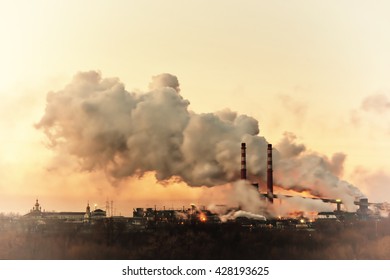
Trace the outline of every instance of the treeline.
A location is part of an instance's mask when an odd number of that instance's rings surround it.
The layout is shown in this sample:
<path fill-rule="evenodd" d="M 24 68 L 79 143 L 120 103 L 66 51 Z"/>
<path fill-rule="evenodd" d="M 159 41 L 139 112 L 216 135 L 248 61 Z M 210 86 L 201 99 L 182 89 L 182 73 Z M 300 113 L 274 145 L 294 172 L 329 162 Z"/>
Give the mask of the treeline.
<path fill-rule="evenodd" d="M 48 228 L 33 228 L 23 227 L 16 231 L 11 227 L 2 227 L 0 234 L 0 259 L 103 259 L 107 260 L 112 259 L 390 259 L 390 218 L 378 222 L 372 221 L 361 222 L 343 226 L 330 224 L 314 231 L 286 229 L 244 228 L 237 224 L 207 225 L 184 225 L 168 226 L 140 231 L 129 231 L 124 223 L 100 223 L 88 227 L 64 224 L 57 224 L 55 230 Z"/>

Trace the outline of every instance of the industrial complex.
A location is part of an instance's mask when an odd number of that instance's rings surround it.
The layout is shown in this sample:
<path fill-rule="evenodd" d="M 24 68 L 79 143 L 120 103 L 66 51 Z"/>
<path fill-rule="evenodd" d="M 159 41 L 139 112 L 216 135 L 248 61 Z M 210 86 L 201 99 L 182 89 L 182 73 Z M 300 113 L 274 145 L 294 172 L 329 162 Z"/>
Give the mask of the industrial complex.
<path fill-rule="evenodd" d="M 88 202 L 85 211 L 75 212 L 49 212 L 42 210 L 38 198 L 30 212 L 19 218 L 31 228 L 44 228 L 54 223 L 76 224 L 86 226 L 97 223 L 114 222 L 121 222 L 130 230 L 144 230 L 169 225 L 183 225 L 236 223 L 246 228 L 290 228 L 315 230 L 316 226 L 325 223 L 341 223 L 365 220 L 380 220 L 384 212 L 388 214 L 390 208 L 388 203 L 370 203 L 367 198 L 361 198 L 354 203 L 358 206 L 357 212 L 349 212 L 342 210 L 343 201 L 337 198 L 303 197 L 307 199 L 313 199 L 336 205 L 335 210 L 327 212 L 317 212 L 315 217 L 307 217 L 297 209 L 297 213 L 293 216 L 283 217 L 275 217 L 262 213 L 251 213 L 243 210 L 243 205 L 217 205 L 218 211 L 213 212 L 203 207 L 192 205 L 178 209 L 141 208 L 134 208 L 130 217 L 115 216 L 107 201 L 105 210 L 96 208 L 92 210 Z M 274 204 L 273 207 L 278 207 L 277 201 L 294 196 L 274 193 L 272 153 L 272 145 L 268 143 L 267 152 L 267 173 L 266 192 L 261 192 L 258 183 L 251 184 L 258 192 L 258 199 L 267 204 Z M 247 181 L 246 150 L 246 144 L 241 142 L 241 180 Z"/>
<path fill-rule="evenodd" d="M 237 175 L 241 180 L 236 184 L 237 188 L 243 187 L 250 192 L 252 203 L 261 206 L 258 210 L 250 212 L 247 202 L 239 202 L 235 205 L 219 204 L 209 208 L 193 204 L 179 209 L 160 207 L 139 207 L 129 210 L 129 216 L 114 215 L 113 202 L 107 201 L 103 210 L 86 202 L 84 211 L 72 212 L 44 211 L 45 202 L 36 199 L 28 213 L 21 216 L 12 216 L 0 215 L 0 259 L 368 259 L 389 259 L 387 247 L 390 234 L 389 203 L 373 203 L 364 197 L 355 200 L 356 210 L 348 212 L 341 199 L 309 196 L 296 198 L 294 193 L 282 194 L 278 185 L 274 184 L 273 171 L 272 144 L 267 146 L 267 160 L 266 179 L 255 183 L 248 181 L 256 179 L 251 172 L 247 172 L 246 143 L 241 143 L 241 170 L 237 170 Z M 295 198 L 299 203 L 290 208 L 291 213 L 283 216 L 274 214 Z M 313 205 L 325 205 L 328 211 L 302 211 L 306 202 Z"/>

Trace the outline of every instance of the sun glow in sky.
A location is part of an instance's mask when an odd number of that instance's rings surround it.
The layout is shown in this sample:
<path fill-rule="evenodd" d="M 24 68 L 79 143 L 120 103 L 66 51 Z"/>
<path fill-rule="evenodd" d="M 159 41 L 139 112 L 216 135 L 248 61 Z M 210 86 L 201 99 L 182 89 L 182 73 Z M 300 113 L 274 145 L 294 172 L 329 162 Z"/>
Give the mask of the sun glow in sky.
<path fill-rule="evenodd" d="M 203 188 L 190 188 L 181 183 L 165 186 L 157 185 L 151 174 L 142 179 L 131 178 L 117 186 L 111 185 L 103 172 L 77 172 L 77 163 L 62 162 L 48 146 L 44 133 L 33 126 L 44 116 L 47 92 L 62 90 L 77 72 L 93 70 L 101 71 L 103 77 L 118 77 L 128 91 L 147 91 L 152 76 L 162 73 L 170 73 L 178 77 L 182 96 L 190 102 L 189 109 L 198 113 L 214 112 L 227 108 L 253 117 L 259 121 L 260 132 L 271 144 L 280 142 L 285 132 L 292 132 L 307 149 L 330 157 L 337 152 L 346 153 L 342 178 L 357 186 L 373 201 L 390 201 L 390 89 L 390 3 L 385 1 L 251 1 L 76 1 L 0 1 L 0 212 L 12 212 L 26 213 L 39 197 L 43 208 L 50 210 L 83 210 L 88 201 L 104 206 L 106 199 L 115 201 L 118 214 L 129 215 L 132 207 L 183 206 L 192 203 L 211 203 L 219 192 Z"/>

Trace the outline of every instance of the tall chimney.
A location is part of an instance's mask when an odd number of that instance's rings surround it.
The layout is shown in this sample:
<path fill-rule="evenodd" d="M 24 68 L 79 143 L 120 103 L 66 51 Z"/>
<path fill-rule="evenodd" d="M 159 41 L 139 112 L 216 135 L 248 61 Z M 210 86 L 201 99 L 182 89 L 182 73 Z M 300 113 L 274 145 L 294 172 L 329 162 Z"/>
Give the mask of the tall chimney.
<path fill-rule="evenodd" d="M 246 159 L 246 145 L 245 143 L 241 143 L 241 178 L 242 180 L 246 180 L 247 178 Z"/>
<path fill-rule="evenodd" d="M 273 197 L 274 199 L 273 192 L 273 179 L 272 160 L 272 144 L 268 144 L 267 153 L 267 196 L 270 203 L 273 203 Z"/>

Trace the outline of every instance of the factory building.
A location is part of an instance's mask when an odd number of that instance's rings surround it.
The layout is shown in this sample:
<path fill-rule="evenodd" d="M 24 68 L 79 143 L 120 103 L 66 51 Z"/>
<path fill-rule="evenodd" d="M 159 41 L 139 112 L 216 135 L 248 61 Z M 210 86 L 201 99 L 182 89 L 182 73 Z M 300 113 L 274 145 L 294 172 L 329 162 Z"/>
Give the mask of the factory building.
<path fill-rule="evenodd" d="M 170 225 L 201 224 L 218 224 L 228 222 L 232 222 L 246 226 L 265 227 L 263 226 L 279 228 L 283 227 L 304 229 L 311 228 L 314 219 L 308 219 L 303 216 L 303 212 L 294 218 L 286 217 L 268 217 L 243 211 L 244 205 L 240 205 L 234 208 L 227 208 L 226 211 L 217 211 L 219 215 L 215 214 L 204 208 L 200 209 L 194 205 L 187 209 L 181 209 L 177 210 L 169 209 L 158 210 L 155 208 L 134 208 L 132 218 L 120 217 L 115 217 L 109 209 L 108 201 L 106 207 L 107 211 L 100 209 L 92 210 L 88 202 L 85 211 L 79 212 L 48 212 L 42 209 L 37 199 L 35 204 L 28 214 L 25 215 L 21 218 L 28 221 L 36 221 L 39 223 L 45 223 L 51 221 L 58 221 L 70 223 L 75 223 L 92 224 L 100 220 L 111 223 L 125 223 L 129 229 L 145 229 L 158 226 Z M 343 202 L 339 199 L 334 199 L 318 197 L 300 197 L 309 200 L 314 199 L 321 200 L 326 203 L 331 203 L 336 205 L 336 210 L 332 212 L 320 212 L 317 216 L 318 224 L 325 224 L 326 226 L 331 222 L 344 222 L 348 221 L 376 219 L 380 217 L 374 212 L 378 209 L 385 211 L 390 212 L 390 205 L 386 203 L 369 203 L 367 198 L 363 198 L 354 203 L 360 207 L 355 213 L 342 211 L 340 206 Z M 291 195 L 274 194 L 273 170 L 272 151 L 273 151 L 272 144 L 267 144 L 267 161 L 266 188 L 265 192 L 261 192 L 258 187 L 258 183 L 252 183 L 258 192 L 258 198 L 267 202 L 273 205 L 275 199 L 280 202 L 285 198 L 294 197 Z M 240 178 L 247 181 L 246 143 L 241 143 L 241 167 Z M 258 219 L 259 215 L 264 219 Z M 273 207 L 278 207 L 274 203 Z M 110 213 L 107 217 L 107 212 Z"/>
<path fill-rule="evenodd" d="M 354 203 L 360 207 L 356 212 L 346 212 L 341 209 L 342 200 L 338 199 L 318 197 L 305 197 L 299 196 L 303 199 L 312 200 L 320 200 L 325 203 L 330 203 L 335 205 L 335 211 L 331 212 L 322 212 L 318 213 L 317 218 L 305 218 L 300 210 L 302 214 L 294 218 L 288 217 L 272 217 L 259 221 L 255 219 L 253 213 L 248 213 L 247 217 L 233 217 L 235 213 L 241 212 L 244 205 L 239 205 L 235 208 L 231 208 L 223 214 L 218 215 L 214 214 L 207 210 L 193 207 L 186 210 L 158 210 L 151 208 L 137 208 L 133 210 L 133 217 L 129 219 L 133 227 L 145 228 L 152 225 L 168 223 L 172 224 L 203 223 L 220 223 L 229 221 L 244 225 L 257 226 L 263 227 L 268 226 L 278 228 L 286 228 L 308 229 L 312 230 L 313 222 L 317 219 L 319 224 L 328 224 L 334 222 L 347 222 L 379 218 L 372 210 L 367 207 L 371 206 L 384 208 L 387 204 L 381 203 L 369 203 L 367 198 L 363 198 Z M 259 183 L 251 183 L 259 193 L 259 199 L 265 200 L 272 205 L 277 198 L 280 203 L 284 199 L 294 197 L 293 195 L 277 194 L 274 193 L 272 144 L 267 144 L 267 157 L 266 192 L 261 192 L 258 188 Z M 247 169 L 247 148 L 246 143 L 241 143 L 241 159 L 240 180 L 248 180 Z M 231 216 L 233 219 L 226 219 Z M 386 207 L 388 211 L 390 207 Z M 272 206 L 277 208 L 277 205 Z"/>
<path fill-rule="evenodd" d="M 21 218 L 28 220 L 54 220 L 72 222 L 89 222 L 98 220 L 106 217 L 106 211 L 99 209 L 94 209 L 92 212 L 88 203 L 85 211 L 81 212 L 65 212 L 47 211 L 43 210 L 36 198 L 36 202 L 34 206 L 29 212 Z"/>
<path fill-rule="evenodd" d="M 379 218 L 378 210 L 385 212 L 390 213 L 390 205 L 387 203 L 369 203 L 367 198 L 361 198 L 353 204 L 360 206 L 359 207 L 355 214 L 347 212 L 341 210 L 342 200 L 329 198 L 317 197 L 300 197 L 306 199 L 320 200 L 326 203 L 336 204 L 336 209 L 330 216 L 330 213 L 318 213 L 318 217 L 320 220 L 325 219 L 333 219 L 328 217 L 336 217 L 340 220 L 350 220 L 355 218 L 360 220 L 375 219 Z M 282 195 L 274 193 L 273 168 L 272 150 L 273 152 L 272 144 L 267 144 L 267 159 L 266 188 L 266 192 L 259 192 L 260 199 L 266 199 L 269 203 L 273 204 L 275 199 L 279 199 L 295 197 L 291 195 Z M 247 180 L 246 149 L 247 151 L 246 143 L 241 143 L 241 180 Z M 258 187 L 258 183 L 252 183 L 253 186 Z M 369 208 L 370 205 L 372 209 Z M 239 208 L 241 208 L 240 204 Z"/>

